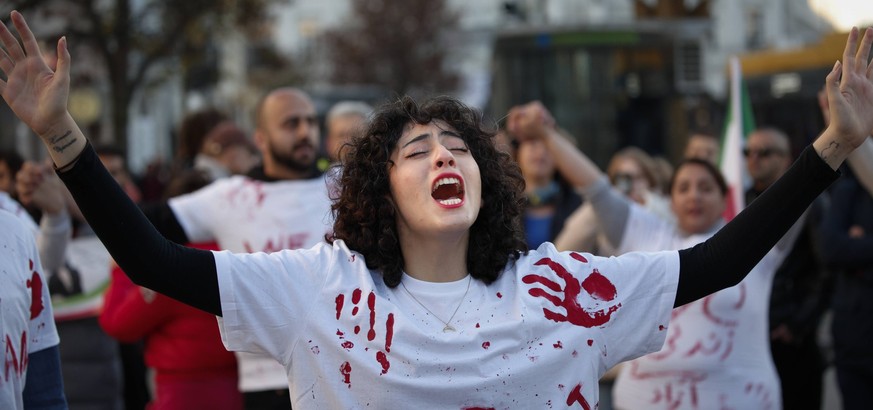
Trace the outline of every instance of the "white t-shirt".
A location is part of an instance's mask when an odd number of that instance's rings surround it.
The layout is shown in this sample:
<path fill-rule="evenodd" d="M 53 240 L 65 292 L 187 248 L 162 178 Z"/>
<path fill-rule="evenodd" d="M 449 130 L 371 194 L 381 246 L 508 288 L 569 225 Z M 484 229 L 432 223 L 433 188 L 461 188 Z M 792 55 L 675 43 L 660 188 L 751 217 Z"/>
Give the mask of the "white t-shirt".
<path fill-rule="evenodd" d="M 331 217 L 327 186 L 323 178 L 291 181 L 261 182 L 240 175 L 219 180 L 196 192 L 171 199 L 169 203 L 177 219 L 191 242 L 216 242 L 221 248 L 234 252 L 274 252 L 285 249 L 308 248 L 322 241 L 325 234 L 331 231 L 333 221 Z M 267 356 L 239 353 L 238 360 L 240 389 L 244 392 L 286 388 L 287 381 L 283 367 Z"/>
<path fill-rule="evenodd" d="M 4 210 L 12 214 L 22 222 L 28 230 L 32 231 L 35 238 L 39 232 L 39 228 L 36 223 L 27 211 L 21 204 L 11 197 L 5 191 L 0 191 L 0 210 Z"/>
<path fill-rule="evenodd" d="M 589 254 L 560 253 L 548 242 L 512 264 L 490 286 L 479 280 L 464 279 L 450 283 L 431 283 L 402 278 L 406 287 L 387 288 L 379 273 L 368 269 L 361 255 L 348 249 L 341 240 L 331 245 L 323 243 L 306 250 L 253 254 L 215 253 L 223 316 L 219 321 L 223 340 L 228 350 L 266 353 L 285 365 L 293 408 L 542 408 L 572 406 L 597 408 L 599 377 L 614 364 L 661 348 L 676 292 L 679 266 L 678 252 L 634 253 L 617 258 L 595 257 Z M 458 332 L 443 333 L 443 319 L 448 320 L 457 306 L 461 306 L 450 323 Z"/>
<path fill-rule="evenodd" d="M 673 310 L 665 344 L 662 350 L 622 365 L 613 390 L 614 406 L 620 409 L 701 409 L 722 408 L 745 409 L 781 409 L 780 384 L 769 349 L 768 315 L 771 286 L 774 273 L 783 260 L 801 224 L 796 224 L 779 244 L 770 251 L 739 284 Z M 637 206 L 632 206 L 619 252 L 688 248 L 709 238 L 714 232 L 684 237 L 674 224 L 646 212 Z"/>
<path fill-rule="evenodd" d="M 0 409 L 23 409 L 22 395 L 25 385 L 28 360 L 28 355 L 56 345 L 60 342 L 53 319 L 47 283 L 44 278 L 33 233 L 33 227 L 27 226 L 16 216 L 0 209 L 0 336 L 3 342 L 4 359 L 0 363 Z"/>
<path fill-rule="evenodd" d="M 70 237 L 72 228 L 69 214 L 64 210 L 55 215 L 44 213 L 39 227 L 24 207 L 17 201 L 9 196 L 6 192 L 0 191 L 0 208 L 14 214 L 29 229 L 33 231 L 36 238 L 42 266 L 48 272 L 63 266 L 65 253 Z"/>

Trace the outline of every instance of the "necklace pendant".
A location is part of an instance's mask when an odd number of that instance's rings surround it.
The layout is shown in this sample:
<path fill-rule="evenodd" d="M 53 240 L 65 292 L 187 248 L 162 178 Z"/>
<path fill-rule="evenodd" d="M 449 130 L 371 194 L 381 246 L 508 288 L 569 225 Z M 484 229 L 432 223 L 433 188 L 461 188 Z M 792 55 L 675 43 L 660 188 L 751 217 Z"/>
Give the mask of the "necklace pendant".
<path fill-rule="evenodd" d="M 445 333 L 456 332 L 456 329 L 449 324 L 445 324 L 447 325 L 443 328 L 443 332 Z"/>

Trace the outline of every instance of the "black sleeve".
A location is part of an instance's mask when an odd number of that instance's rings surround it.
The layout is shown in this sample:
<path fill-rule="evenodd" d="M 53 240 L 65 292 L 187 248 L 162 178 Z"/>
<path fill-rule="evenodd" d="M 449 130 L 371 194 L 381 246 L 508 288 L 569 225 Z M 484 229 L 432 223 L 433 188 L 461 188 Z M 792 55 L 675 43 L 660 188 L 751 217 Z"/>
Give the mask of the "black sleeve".
<path fill-rule="evenodd" d="M 211 252 L 185 247 L 165 239 L 149 222 L 140 209 L 129 198 L 102 165 L 89 142 L 72 168 L 58 174 L 73 195 L 86 219 L 101 241 L 118 264 L 131 279 L 135 283 L 215 315 L 221 315 L 217 275 L 215 261 Z"/>
<path fill-rule="evenodd" d="M 140 204 L 141 210 L 155 228 L 166 238 L 174 242 L 181 244 L 186 244 L 190 242 L 185 232 L 168 203 L 165 201 L 161 202 L 152 202 Z"/>
<path fill-rule="evenodd" d="M 785 174 L 730 222 L 708 240 L 693 247 L 679 251 L 680 269 L 676 301 L 673 306 L 680 306 L 739 283 L 791 227 L 813 201 L 820 194 L 839 176 L 839 172 L 833 170 L 817 155 L 812 146 L 808 146 Z"/>

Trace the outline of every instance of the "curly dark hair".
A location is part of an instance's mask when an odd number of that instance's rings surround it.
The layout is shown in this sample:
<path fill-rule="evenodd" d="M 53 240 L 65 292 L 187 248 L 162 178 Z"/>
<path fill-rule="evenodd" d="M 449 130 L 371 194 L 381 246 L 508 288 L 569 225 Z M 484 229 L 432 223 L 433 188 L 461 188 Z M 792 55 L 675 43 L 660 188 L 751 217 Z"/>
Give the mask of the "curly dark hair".
<path fill-rule="evenodd" d="M 331 243 L 337 239 L 343 240 L 349 248 L 362 254 L 369 268 L 381 271 L 385 284 L 393 288 L 400 284 L 404 263 L 396 227 L 396 207 L 391 197 L 388 170 L 394 163 L 389 159 L 408 123 L 427 124 L 436 120 L 443 121 L 454 129 L 463 138 L 480 169 L 482 192 L 482 207 L 471 229 L 467 253 L 467 269 L 473 277 L 488 283 L 495 281 L 510 259 L 516 259 L 527 250 L 521 222 L 524 206 L 524 182 L 518 167 L 508 154 L 497 150 L 494 143 L 495 132 L 485 127 L 479 112 L 450 97 L 437 97 L 419 104 L 409 97 L 403 97 L 395 102 L 386 104 L 374 114 L 364 134 L 353 138 L 343 163 L 338 197 L 333 198 L 332 208 L 335 218 L 333 233 L 325 238 Z"/>

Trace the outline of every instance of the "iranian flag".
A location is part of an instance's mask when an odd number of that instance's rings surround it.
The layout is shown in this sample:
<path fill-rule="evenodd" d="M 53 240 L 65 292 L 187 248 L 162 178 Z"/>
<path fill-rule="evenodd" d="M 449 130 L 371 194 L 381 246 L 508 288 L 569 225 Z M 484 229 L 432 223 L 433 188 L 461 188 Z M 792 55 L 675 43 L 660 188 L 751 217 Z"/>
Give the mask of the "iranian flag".
<path fill-rule="evenodd" d="M 729 102 L 725 125 L 721 139 L 721 154 L 719 165 L 728 185 L 728 203 L 723 217 L 729 221 L 745 207 L 744 190 L 748 177 L 745 163 L 742 152 L 747 136 L 754 128 L 754 120 L 748 95 L 743 80 L 739 60 L 734 56 L 730 60 L 730 79 Z"/>

